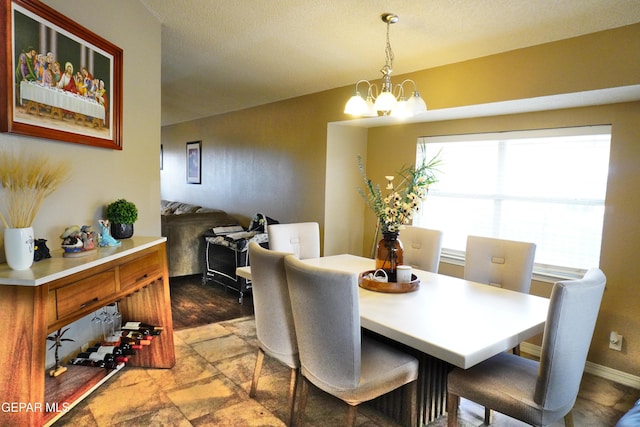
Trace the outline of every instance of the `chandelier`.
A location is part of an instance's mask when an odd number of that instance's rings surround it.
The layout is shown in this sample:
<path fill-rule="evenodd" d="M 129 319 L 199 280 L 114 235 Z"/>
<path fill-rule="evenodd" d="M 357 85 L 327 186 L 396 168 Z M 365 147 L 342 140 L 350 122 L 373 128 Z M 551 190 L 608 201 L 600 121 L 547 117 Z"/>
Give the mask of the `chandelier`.
<path fill-rule="evenodd" d="M 355 94 L 348 100 L 343 113 L 356 116 L 369 117 L 374 117 L 380 114 L 401 117 L 409 117 L 427 111 L 426 103 L 419 94 L 416 84 L 413 80 L 407 79 L 398 84 L 394 88 L 391 82 L 391 76 L 394 57 L 390 42 L 389 35 L 390 24 L 396 23 L 399 19 L 397 15 L 392 13 L 383 13 L 380 18 L 387 26 L 385 53 L 386 57 L 385 64 L 381 69 L 382 79 L 380 92 L 376 85 L 366 80 L 359 80 L 355 87 Z M 413 84 L 413 90 L 409 97 L 405 97 L 405 84 Z M 360 93 L 358 89 L 361 84 L 367 84 L 366 100 Z"/>

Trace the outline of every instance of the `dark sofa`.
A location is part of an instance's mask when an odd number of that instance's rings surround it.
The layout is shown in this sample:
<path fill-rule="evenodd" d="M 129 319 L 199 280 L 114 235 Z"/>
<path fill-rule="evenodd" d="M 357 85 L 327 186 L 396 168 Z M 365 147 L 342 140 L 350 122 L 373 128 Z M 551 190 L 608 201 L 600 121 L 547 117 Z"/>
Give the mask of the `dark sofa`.
<path fill-rule="evenodd" d="M 169 277 L 199 274 L 204 272 L 204 257 L 205 245 L 203 235 L 206 231 L 214 227 L 234 225 L 239 225 L 238 220 L 221 210 L 202 207 L 185 203 L 161 200 L 161 235 L 167 238 L 167 250 Z"/>

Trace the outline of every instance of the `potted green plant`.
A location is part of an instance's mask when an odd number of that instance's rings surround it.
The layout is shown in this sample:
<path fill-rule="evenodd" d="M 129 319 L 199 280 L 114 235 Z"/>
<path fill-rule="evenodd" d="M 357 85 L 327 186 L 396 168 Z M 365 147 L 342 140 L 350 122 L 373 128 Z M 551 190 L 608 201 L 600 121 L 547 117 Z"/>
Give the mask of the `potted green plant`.
<path fill-rule="evenodd" d="M 110 223 L 110 227 L 112 238 L 121 239 L 130 238 L 133 234 L 133 224 L 138 218 L 138 211 L 135 204 L 125 199 L 119 199 L 107 205 L 105 214 Z"/>

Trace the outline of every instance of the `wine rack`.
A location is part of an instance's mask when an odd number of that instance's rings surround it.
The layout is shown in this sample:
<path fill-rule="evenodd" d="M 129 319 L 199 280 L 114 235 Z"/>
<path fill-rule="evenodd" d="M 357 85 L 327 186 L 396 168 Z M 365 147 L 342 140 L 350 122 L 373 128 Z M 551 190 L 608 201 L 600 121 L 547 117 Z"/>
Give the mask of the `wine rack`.
<path fill-rule="evenodd" d="M 106 305 L 118 300 L 122 317 L 165 327 L 163 333 L 154 339 L 153 344 L 130 359 L 129 365 L 145 367 L 170 368 L 175 365 L 175 356 L 166 254 L 166 238 L 136 237 L 122 241 L 121 247 L 102 248 L 95 254 L 80 258 L 64 258 L 54 251 L 52 258 L 35 263 L 30 270 L 14 271 L 0 264 L 0 320 L 6 329 L 6 345 L 0 347 L 0 394 L 3 407 L 2 424 L 40 426 L 49 423 L 89 393 L 116 371 L 68 365 L 69 370 L 58 377 L 50 378 L 45 371 L 46 347 L 46 336 Z"/>

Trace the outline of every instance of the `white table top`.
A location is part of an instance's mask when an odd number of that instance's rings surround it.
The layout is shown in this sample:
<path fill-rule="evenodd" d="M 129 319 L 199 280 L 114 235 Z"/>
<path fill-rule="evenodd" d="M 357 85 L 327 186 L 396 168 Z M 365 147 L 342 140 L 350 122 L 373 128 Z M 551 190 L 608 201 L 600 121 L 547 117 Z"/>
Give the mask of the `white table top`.
<path fill-rule="evenodd" d="M 413 273 L 421 280 L 417 291 L 400 294 L 379 293 L 360 288 L 360 315 L 362 327 L 370 330 L 462 368 L 468 368 L 503 351 L 509 350 L 524 340 L 543 332 L 549 304 L 549 299 L 498 288 L 444 275 L 413 269 Z M 349 272 L 356 274 L 375 268 L 374 260 L 351 255 L 336 255 L 303 261 L 319 267 Z M 237 275 L 250 279 L 250 266 L 237 269 Z"/>

